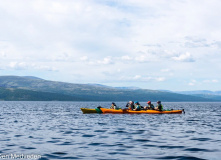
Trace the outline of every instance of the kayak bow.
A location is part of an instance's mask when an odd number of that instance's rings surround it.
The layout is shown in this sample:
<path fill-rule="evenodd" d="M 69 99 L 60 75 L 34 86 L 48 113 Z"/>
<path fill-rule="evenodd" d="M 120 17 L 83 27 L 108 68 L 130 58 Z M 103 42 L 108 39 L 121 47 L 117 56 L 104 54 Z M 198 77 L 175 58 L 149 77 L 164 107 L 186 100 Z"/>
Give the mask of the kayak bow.
<path fill-rule="evenodd" d="M 87 108 L 81 108 L 81 110 L 83 113 L 84 114 L 98 113 L 102 113 L 102 110 L 101 112 L 100 108 L 91 109 Z"/>
<path fill-rule="evenodd" d="M 84 114 L 97 113 L 96 109 L 91 109 L 85 108 L 81 108 L 81 110 L 83 113 Z"/>

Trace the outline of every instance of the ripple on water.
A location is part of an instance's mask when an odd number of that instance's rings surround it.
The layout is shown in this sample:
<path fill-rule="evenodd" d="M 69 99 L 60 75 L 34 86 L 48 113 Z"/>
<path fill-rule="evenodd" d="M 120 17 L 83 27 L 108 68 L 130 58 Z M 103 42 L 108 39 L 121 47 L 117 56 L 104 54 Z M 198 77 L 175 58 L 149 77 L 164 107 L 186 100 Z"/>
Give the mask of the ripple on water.
<path fill-rule="evenodd" d="M 101 125 L 105 125 L 103 126 L 107 125 L 107 123 L 103 123 L 99 122 L 96 124 Z"/>
<path fill-rule="evenodd" d="M 147 131 L 145 130 L 138 130 L 132 133 L 133 134 L 143 134 Z"/>
<path fill-rule="evenodd" d="M 60 155 L 67 155 L 67 153 L 63 152 L 54 152 L 51 154 Z"/>
<path fill-rule="evenodd" d="M 116 154 L 123 155 L 132 155 L 130 153 L 124 152 L 119 152 L 119 150 L 115 152 L 108 152 L 109 155 L 118 155 Z"/>
<path fill-rule="evenodd" d="M 53 137 L 50 139 L 57 139 L 55 140 L 59 139 L 63 139 L 61 138 Z"/>
<path fill-rule="evenodd" d="M 111 132 L 108 134 L 128 134 L 128 132 L 120 130 L 116 130 L 118 131 Z"/>
<path fill-rule="evenodd" d="M 35 147 L 29 147 L 21 146 L 20 148 L 29 150 L 36 149 Z"/>
<path fill-rule="evenodd" d="M 39 159 L 37 160 L 48 160 L 50 159 L 44 158 L 46 157 L 42 157 Z"/>
<path fill-rule="evenodd" d="M 108 152 L 109 155 L 114 155 L 119 154 L 119 152 Z"/>
<path fill-rule="evenodd" d="M 56 155 L 50 154 L 45 154 L 41 157 L 45 157 L 51 159 L 60 159 L 61 157 Z"/>
<path fill-rule="evenodd" d="M 7 138 L 9 139 L 4 139 L 0 140 L 1 141 L 10 141 L 12 139 Z"/>
<path fill-rule="evenodd" d="M 66 131 L 62 134 L 72 134 L 74 132 L 70 131 Z"/>
<path fill-rule="evenodd" d="M 201 149 L 202 148 L 188 148 L 183 151 L 199 152 L 216 152 L 217 150 Z"/>
<path fill-rule="evenodd" d="M 150 142 L 150 140 L 146 139 L 136 139 L 133 141 L 142 142 Z"/>
<path fill-rule="evenodd" d="M 97 135 L 84 134 L 84 135 L 81 136 L 83 137 L 93 137 Z"/>
<path fill-rule="evenodd" d="M 106 130 L 94 130 L 94 132 L 103 132 L 101 133 L 108 131 Z"/>
<path fill-rule="evenodd" d="M 55 144 L 58 145 L 75 145 L 71 142 L 64 142 L 60 144 Z"/>
<path fill-rule="evenodd" d="M 57 143 L 62 141 L 59 140 L 53 140 L 49 141 L 46 142 L 50 143 Z"/>
<path fill-rule="evenodd" d="M 189 130 L 185 132 L 188 133 L 192 134 L 196 132 L 196 131 Z"/>
<path fill-rule="evenodd" d="M 144 145 L 141 146 L 148 147 L 159 147 L 157 145 L 146 144 Z"/>
<path fill-rule="evenodd" d="M 129 149 L 130 148 L 135 148 L 135 146 L 129 145 L 122 145 L 121 147 Z"/>
<path fill-rule="evenodd" d="M 157 146 L 161 148 L 172 149 L 177 149 L 186 148 L 183 146 L 174 146 L 166 145 L 168 146 L 163 145 L 165 146 Z"/>
<path fill-rule="evenodd" d="M 190 140 L 203 141 L 209 141 L 213 139 L 208 138 L 191 138 Z"/>
<path fill-rule="evenodd" d="M 117 145 L 109 144 L 103 144 L 100 146 L 107 147 L 115 147 Z"/>
<path fill-rule="evenodd" d="M 87 145 L 95 146 L 99 146 L 105 144 L 103 143 L 90 143 Z"/>
<path fill-rule="evenodd" d="M 99 138 L 108 138 L 110 136 L 99 136 Z"/>
<path fill-rule="evenodd" d="M 22 137 L 24 135 L 16 135 L 13 137 Z"/>
<path fill-rule="evenodd" d="M 156 159 L 170 159 L 183 160 L 207 160 L 205 159 L 204 159 L 192 156 L 166 156 L 162 157 L 154 158 Z"/>

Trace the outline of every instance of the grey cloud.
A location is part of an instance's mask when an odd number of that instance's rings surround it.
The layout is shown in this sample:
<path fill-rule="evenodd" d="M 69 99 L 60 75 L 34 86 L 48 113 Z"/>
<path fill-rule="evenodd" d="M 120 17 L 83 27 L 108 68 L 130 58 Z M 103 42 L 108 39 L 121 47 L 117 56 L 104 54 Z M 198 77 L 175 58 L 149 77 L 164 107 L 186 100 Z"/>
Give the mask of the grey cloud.
<path fill-rule="evenodd" d="M 221 48 L 221 41 L 215 41 L 217 42 L 213 42 L 212 45 L 214 45 L 218 47 L 219 48 Z"/>
<path fill-rule="evenodd" d="M 186 52 L 187 53 L 181 54 L 177 56 L 172 57 L 172 59 L 176 61 L 187 62 L 195 62 L 195 60 L 190 53 Z"/>
<path fill-rule="evenodd" d="M 185 42 L 184 47 L 191 48 L 205 47 L 210 47 L 211 45 L 206 43 L 198 42 Z"/>
<path fill-rule="evenodd" d="M 184 38 L 186 42 L 184 43 L 184 47 L 191 48 L 205 47 L 209 47 L 211 46 L 211 42 L 210 44 L 206 39 L 202 38 L 194 37 L 187 36 Z"/>

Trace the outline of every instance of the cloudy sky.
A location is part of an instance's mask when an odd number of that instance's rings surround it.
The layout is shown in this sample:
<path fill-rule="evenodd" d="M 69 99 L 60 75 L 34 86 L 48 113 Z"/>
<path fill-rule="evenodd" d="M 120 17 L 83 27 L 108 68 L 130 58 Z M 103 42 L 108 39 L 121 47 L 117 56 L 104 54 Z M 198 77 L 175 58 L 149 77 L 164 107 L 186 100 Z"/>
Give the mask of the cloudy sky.
<path fill-rule="evenodd" d="M 132 86 L 150 89 L 161 89 L 177 91 L 186 90 L 221 90 L 221 0 L 171 0 L 167 1 L 163 0 L 18 0 L 0 0 L 0 75 L 36 76 L 44 79 L 76 83 L 97 83 L 112 86 Z"/>

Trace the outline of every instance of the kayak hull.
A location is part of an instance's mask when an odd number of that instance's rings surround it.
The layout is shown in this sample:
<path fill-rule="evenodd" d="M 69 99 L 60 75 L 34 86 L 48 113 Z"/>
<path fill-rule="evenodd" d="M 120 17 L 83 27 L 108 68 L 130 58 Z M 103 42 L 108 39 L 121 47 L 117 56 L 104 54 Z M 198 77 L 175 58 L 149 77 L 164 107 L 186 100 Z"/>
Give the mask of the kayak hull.
<path fill-rule="evenodd" d="M 105 113 L 120 114 L 182 114 L 182 110 L 177 110 L 165 111 L 149 110 L 143 110 L 139 111 L 127 110 L 128 109 L 124 110 L 120 109 L 118 110 L 103 108 L 101 108 L 102 112 Z"/>
<path fill-rule="evenodd" d="M 83 114 L 86 114 L 97 113 L 96 109 L 91 109 L 85 108 L 81 108 L 81 112 L 82 110 Z"/>

